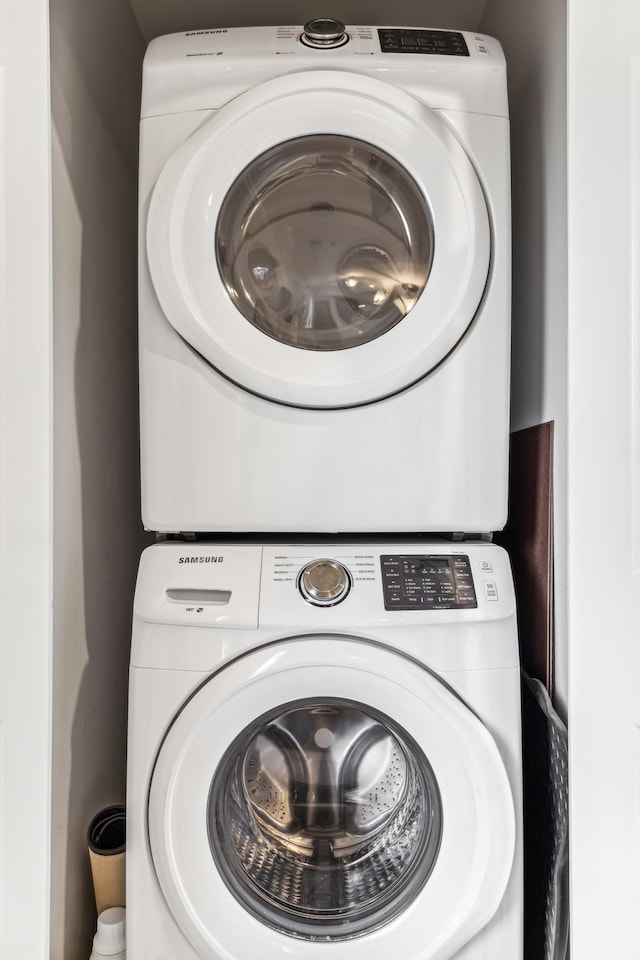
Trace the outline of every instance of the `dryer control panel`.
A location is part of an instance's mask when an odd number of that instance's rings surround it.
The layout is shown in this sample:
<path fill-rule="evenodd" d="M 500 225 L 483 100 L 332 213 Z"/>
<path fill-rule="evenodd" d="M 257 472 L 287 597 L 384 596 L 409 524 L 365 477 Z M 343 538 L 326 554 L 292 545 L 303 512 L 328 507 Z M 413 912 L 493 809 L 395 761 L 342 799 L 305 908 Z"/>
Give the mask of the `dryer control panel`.
<path fill-rule="evenodd" d="M 382 53 L 411 53 L 469 57 L 469 50 L 463 34 L 459 32 L 429 29 L 391 28 L 379 28 L 378 33 Z"/>
<path fill-rule="evenodd" d="M 469 557 L 461 554 L 446 555 L 440 554 L 428 554 L 380 555 L 385 610 L 444 610 L 477 608 L 477 603 Z"/>

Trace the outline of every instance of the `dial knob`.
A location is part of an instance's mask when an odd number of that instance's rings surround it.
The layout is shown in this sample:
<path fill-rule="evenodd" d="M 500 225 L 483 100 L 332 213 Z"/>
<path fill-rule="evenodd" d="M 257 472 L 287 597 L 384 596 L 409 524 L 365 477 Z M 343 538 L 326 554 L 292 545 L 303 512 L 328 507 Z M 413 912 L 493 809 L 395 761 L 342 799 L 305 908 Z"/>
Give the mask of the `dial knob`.
<path fill-rule="evenodd" d="M 304 599 L 313 604 L 323 606 L 335 605 L 345 598 L 351 587 L 351 579 L 348 571 L 342 564 L 330 559 L 320 559 L 310 562 L 300 573 L 298 585 Z"/>
<path fill-rule="evenodd" d="M 316 47 L 333 47 L 340 46 L 347 42 L 349 38 L 346 33 L 344 24 L 338 20 L 327 18 L 317 18 L 309 21 L 305 24 L 301 39 L 303 43 Z"/>

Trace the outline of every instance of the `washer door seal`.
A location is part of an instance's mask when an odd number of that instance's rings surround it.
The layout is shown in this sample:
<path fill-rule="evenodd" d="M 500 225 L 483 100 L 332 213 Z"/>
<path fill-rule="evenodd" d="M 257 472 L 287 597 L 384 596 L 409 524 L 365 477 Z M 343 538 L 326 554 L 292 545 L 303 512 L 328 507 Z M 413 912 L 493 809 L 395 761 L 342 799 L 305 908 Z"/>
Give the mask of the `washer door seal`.
<path fill-rule="evenodd" d="M 146 248 L 151 278 L 163 312 L 176 331 L 223 376 L 250 392 L 280 403 L 304 407 L 337 408 L 372 403 L 405 389 L 432 371 L 458 343 L 476 315 L 490 274 L 491 232 L 483 190 L 469 158 L 442 118 L 408 94 L 381 80 L 335 71 L 312 71 L 273 79 L 234 99 L 198 130 L 167 160 L 151 196 L 146 228 Z M 398 264 L 384 246 L 404 216 L 389 188 L 389 208 L 395 212 L 389 228 L 374 216 L 364 217 L 361 241 L 342 251 L 339 244 L 340 231 L 326 232 L 326 215 L 320 237 L 299 233 L 304 243 L 335 243 L 336 275 L 344 293 L 350 283 L 356 286 L 356 308 L 366 326 L 377 309 L 376 298 L 386 307 L 398 299 L 398 285 L 407 284 L 409 309 L 383 332 L 345 348 L 316 350 L 313 345 L 282 342 L 249 321 L 237 307 L 215 259 L 221 259 L 218 228 L 224 203 L 239 179 L 262 155 L 281 149 L 287 154 L 320 135 L 358 145 L 361 154 L 371 154 L 371 167 L 387 162 L 402 169 L 407 183 L 413 184 L 425 212 L 425 233 L 433 231 L 428 278 L 417 299 L 403 261 Z M 330 305 L 340 300 L 328 291 L 327 322 L 336 326 L 345 321 Z M 387 271 L 391 279 L 366 293 L 373 262 L 375 275 Z M 273 301 L 272 309 L 290 315 L 288 303 Z M 320 224 L 332 200 L 329 196 L 315 221 Z M 364 265 L 361 247 L 376 251 Z M 259 278 L 271 265 L 256 261 Z M 291 256 L 295 254 L 296 227 L 292 227 Z M 405 237 L 394 244 L 400 251 L 408 245 Z M 290 275 L 295 274 L 295 259 L 291 261 Z M 296 322 L 304 325 L 298 310 Z"/>

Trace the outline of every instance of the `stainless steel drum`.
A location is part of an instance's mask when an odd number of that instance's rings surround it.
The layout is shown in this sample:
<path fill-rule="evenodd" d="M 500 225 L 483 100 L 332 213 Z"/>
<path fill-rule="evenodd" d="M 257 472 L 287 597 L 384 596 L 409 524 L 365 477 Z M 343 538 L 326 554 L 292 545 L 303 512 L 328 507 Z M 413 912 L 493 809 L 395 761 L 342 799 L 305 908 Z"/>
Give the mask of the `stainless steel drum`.
<path fill-rule="evenodd" d="M 289 934 L 310 939 L 343 939 L 372 930 L 402 911 L 424 885 L 437 859 L 442 829 L 442 812 L 439 792 L 431 766 L 415 741 L 385 716 L 363 705 L 335 699 L 291 703 L 258 719 L 228 748 L 214 778 L 209 801 L 209 835 L 214 858 L 227 885 L 248 909 L 270 925 Z"/>

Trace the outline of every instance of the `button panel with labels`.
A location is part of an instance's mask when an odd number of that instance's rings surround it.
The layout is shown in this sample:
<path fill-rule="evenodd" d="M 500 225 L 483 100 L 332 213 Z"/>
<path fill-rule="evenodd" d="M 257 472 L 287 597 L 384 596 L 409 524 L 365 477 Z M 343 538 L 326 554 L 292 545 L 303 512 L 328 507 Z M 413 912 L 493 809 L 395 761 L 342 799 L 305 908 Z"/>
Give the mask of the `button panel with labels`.
<path fill-rule="evenodd" d="M 469 51 L 464 36 L 460 32 L 426 29 L 406 29 L 380 28 L 378 32 L 382 53 L 410 53 L 451 56 L 469 56 Z"/>
<path fill-rule="evenodd" d="M 468 556 L 460 554 L 439 555 L 380 555 L 385 610 L 437 610 L 470 609 L 477 607 L 477 600 Z"/>

